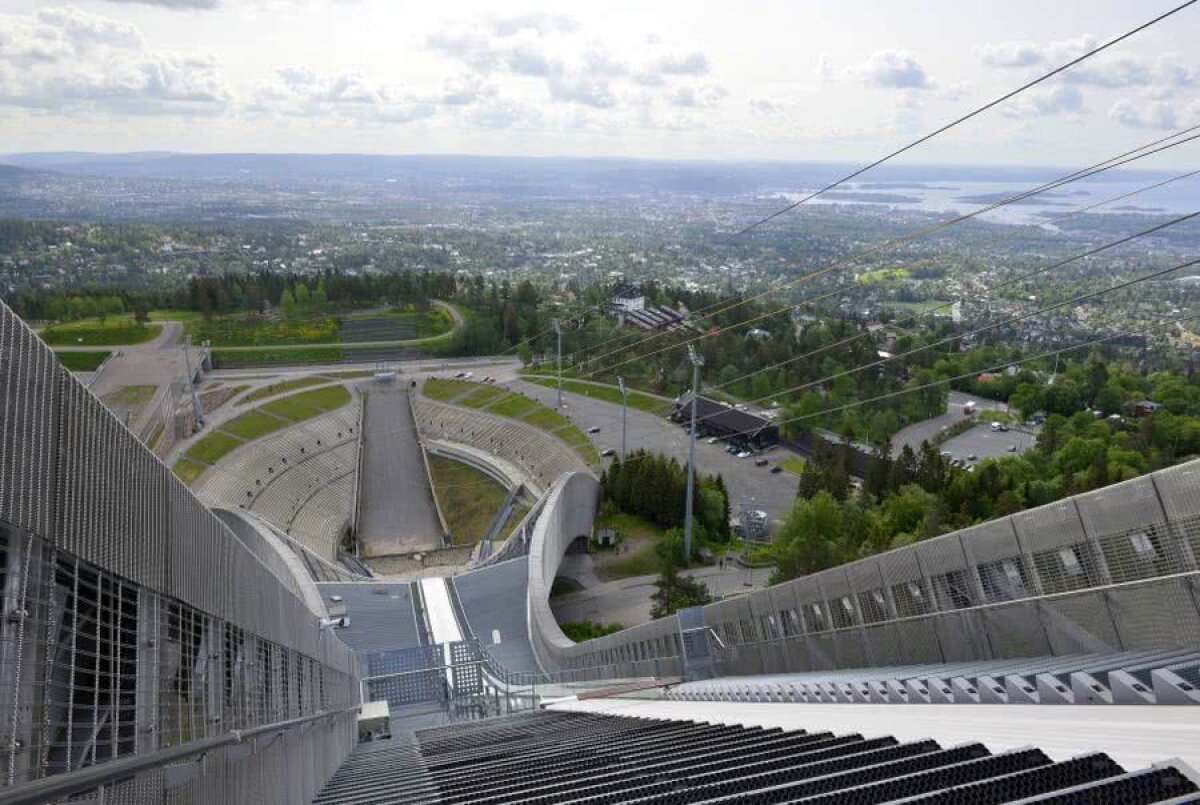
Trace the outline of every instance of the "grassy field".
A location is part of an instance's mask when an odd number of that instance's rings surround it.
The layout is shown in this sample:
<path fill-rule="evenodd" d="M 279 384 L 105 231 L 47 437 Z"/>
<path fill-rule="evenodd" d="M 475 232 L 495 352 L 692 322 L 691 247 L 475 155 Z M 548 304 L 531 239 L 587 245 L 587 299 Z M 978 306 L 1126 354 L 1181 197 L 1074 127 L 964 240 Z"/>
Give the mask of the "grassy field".
<path fill-rule="evenodd" d="M 622 403 L 620 389 L 616 387 L 563 378 L 563 391 L 575 393 L 619 405 Z M 628 394 L 628 403 L 630 407 L 664 417 L 670 413 L 672 406 L 670 402 L 645 393 L 631 390 Z M 522 379 L 550 388 L 557 388 L 556 378 L 523 373 Z"/>
<path fill-rule="evenodd" d="M 265 366 L 317 364 L 342 362 L 347 359 L 347 353 L 338 346 L 324 347 L 317 346 L 293 349 L 272 349 L 268 348 L 232 351 L 214 348 L 212 354 L 215 367 L 221 369 Z"/>
<path fill-rule="evenodd" d="M 54 351 L 57 357 L 64 367 L 70 371 L 77 372 L 95 371 L 112 353 L 107 351 L 70 352 L 66 351 Z"/>
<path fill-rule="evenodd" d="M 197 480 L 207 468 L 209 466 L 183 457 L 174 464 L 173 471 L 183 482 L 189 486 Z"/>
<path fill-rule="evenodd" d="M 885 268 L 860 274 L 857 278 L 857 282 L 864 285 L 904 280 L 910 278 L 910 270 L 903 268 Z"/>
<path fill-rule="evenodd" d="M 597 534 L 601 528 L 613 528 L 617 532 L 621 542 L 619 555 L 610 549 L 593 548 L 593 559 L 596 571 L 600 578 L 605 581 L 659 573 L 661 561 L 654 549 L 665 531 L 641 518 L 624 513 L 617 514 L 597 520 L 596 528 Z"/>
<path fill-rule="evenodd" d="M 568 420 L 551 409 L 535 401 L 502 388 L 468 381 L 430 378 L 423 384 L 423 393 L 431 398 L 444 401 L 453 400 L 457 404 L 521 421 L 543 430 L 550 431 L 569 445 L 591 465 L 596 467 L 600 466 L 600 456 L 594 445 L 582 431 Z"/>
<path fill-rule="evenodd" d="M 242 439 L 237 438 L 222 430 L 216 430 L 195 443 L 186 451 L 185 456 L 196 461 L 210 464 L 214 463 L 224 456 L 244 443 Z"/>
<path fill-rule="evenodd" d="M 160 334 L 162 326 L 158 324 L 150 324 L 143 327 L 135 323 L 131 313 L 117 316 L 109 316 L 102 324 L 98 318 L 93 318 L 59 324 L 43 330 L 39 334 L 44 342 L 53 346 L 115 346 L 140 344 L 152 340 Z"/>
<path fill-rule="evenodd" d="M 253 409 L 230 420 L 220 427 L 224 431 L 237 436 L 244 440 L 252 440 L 258 438 L 282 427 L 286 424 L 275 417 L 270 416 L 259 409 Z"/>
<path fill-rule="evenodd" d="M 234 346 L 266 346 L 284 344 L 329 344 L 338 342 L 339 323 L 336 319 L 328 316 L 291 320 L 268 320 L 255 315 L 241 314 L 215 317 L 210 320 L 194 320 L 187 323 L 186 332 L 196 342 L 211 340 L 213 347 Z"/>
<path fill-rule="evenodd" d="M 504 487 L 484 473 L 458 461 L 441 456 L 429 455 L 430 470 L 438 500 L 456 544 L 474 544 L 483 538 L 508 495 Z M 527 507 L 517 506 L 500 534 L 505 537 L 524 515 Z"/>
<path fill-rule="evenodd" d="M 339 408 L 350 401 L 350 393 L 342 385 L 303 392 L 271 402 L 237 416 L 195 442 L 175 465 L 176 474 L 190 485 L 202 474 L 207 466 L 213 464 L 241 445 L 288 426 Z"/>
<path fill-rule="evenodd" d="M 158 388 L 152 385 L 134 385 L 132 386 L 123 386 L 104 396 L 103 401 L 111 407 L 116 406 L 133 409 L 139 408 L 150 402 Z"/>
<path fill-rule="evenodd" d="M 447 401 L 463 393 L 465 384 L 459 382 L 437 378 L 428 378 L 423 385 L 423 393 L 429 398 L 440 401 Z"/>
<path fill-rule="evenodd" d="M 800 475 L 805 465 L 804 459 L 796 456 L 792 456 L 775 462 L 775 464 L 781 467 L 786 471 L 794 475 Z"/>
<path fill-rule="evenodd" d="M 283 381 L 258 388 L 239 401 L 237 405 L 243 405 L 283 393 L 329 382 L 329 379 L 321 376 L 312 376 Z"/>
<path fill-rule="evenodd" d="M 332 386 L 304 392 L 279 399 L 263 405 L 262 410 L 283 418 L 298 422 L 341 407 L 350 401 L 350 393 L 344 386 Z"/>
<path fill-rule="evenodd" d="M 152 310 L 149 315 L 151 321 L 160 321 L 175 320 L 183 322 L 195 321 L 202 318 L 202 314 L 196 311 L 182 310 L 168 310 Z"/>

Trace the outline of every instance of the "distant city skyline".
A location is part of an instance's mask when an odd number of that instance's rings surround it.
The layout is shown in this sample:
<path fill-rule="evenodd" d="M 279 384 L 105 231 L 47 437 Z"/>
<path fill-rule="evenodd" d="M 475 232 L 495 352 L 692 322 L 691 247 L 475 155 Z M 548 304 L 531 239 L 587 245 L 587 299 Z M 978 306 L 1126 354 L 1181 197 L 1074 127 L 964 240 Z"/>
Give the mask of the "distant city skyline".
<path fill-rule="evenodd" d="M 0 153 L 56 150 L 301 153 L 459 154 L 729 160 L 868 161 L 1175 5 L 1171 2 L 994 2 L 987 9 L 944 1 L 902 5 L 883 0 L 723 3 L 558 2 L 539 6 L 474 2 L 412 5 L 376 0 L 86 0 L 68 5 L 0 0 Z M 1086 164 L 1200 122 L 1200 58 L 1194 48 L 1200 9 L 1190 9 L 906 156 L 905 164 Z M 1197 146 L 1184 146 L 1144 167 L 1192 166 Z"/>

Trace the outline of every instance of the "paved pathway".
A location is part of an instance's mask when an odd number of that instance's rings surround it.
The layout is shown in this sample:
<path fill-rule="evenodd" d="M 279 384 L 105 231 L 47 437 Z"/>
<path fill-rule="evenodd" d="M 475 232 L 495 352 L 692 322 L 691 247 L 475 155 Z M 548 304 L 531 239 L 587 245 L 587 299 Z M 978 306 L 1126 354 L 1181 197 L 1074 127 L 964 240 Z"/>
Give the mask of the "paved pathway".
<path fill-rule="evenodd" d="M 725 452 L 725 443 L 708 444 L 706 440 L 698 440 L 696 445 L 697 467 L 701 474 L 722 474 L 731 497 L 731 505 L 735 511 L 752 497 L 754 508 L 766 511 L 771 520 L 778 522 L 789 512 L 796 496 L 797 478 L 786 472 L 771 475 L 768 467 L 756 467 L 753 458 L 739 459 Z M 626 443 L 629 451 L 644 448 L 651 452 L 675 457 L 680 463 L 687 463 L 688 439 L 682 427 L 664 418 L 631 407 L 628 411 Z M 599 433 L 588 435 L 599 450 L 610 448 L 621 451 L 621 405 L 563 390 L 567 408 L 563 413 L 586 432 L 590 427 L 600 427 Z M 523 380 L 516 380 L 505 384 L 553 408 L 556 403 L 556 390 Z M 795 455 L 784 447 L 776 447 L 763 454 L 772 463 Z"/>
<path fill-rule="evenodd" d="M 656 576 L 648 575 L 618 580 L 550 599 L 551 607 L 559 623 L 586 620 L 605 623 L 617 622 L 627 627 L 650 621 L 651 595 L 655 592 L 654 583 Z M 766 587 L 773 568 L 763 568 L 750 570 L 729 564 L 723 569 L 719 567 L 704 567 L 683 571 L 687 575 L 703 580 L 713 597 L 727 597 Z"/>

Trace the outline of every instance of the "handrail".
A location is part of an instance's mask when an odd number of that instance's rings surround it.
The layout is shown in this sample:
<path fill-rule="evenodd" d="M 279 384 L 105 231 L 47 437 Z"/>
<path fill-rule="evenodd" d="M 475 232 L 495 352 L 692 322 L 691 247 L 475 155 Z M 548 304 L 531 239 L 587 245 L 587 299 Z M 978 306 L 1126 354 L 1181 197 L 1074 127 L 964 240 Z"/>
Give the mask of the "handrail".
<path fill-rule="evenodd" d="M 333 711 L 322 711 L 306 716 L 242 730 L 232 730 L 224 735 L 201 739 L 149 753 L 139 754 L 46 777 L 0 790 L 0 797 L 6 805 L 37 805 L 95 789 L 164 765 L 270 733 L 285 731 L 311 722 L 359 711 L 359 704 Z"/>

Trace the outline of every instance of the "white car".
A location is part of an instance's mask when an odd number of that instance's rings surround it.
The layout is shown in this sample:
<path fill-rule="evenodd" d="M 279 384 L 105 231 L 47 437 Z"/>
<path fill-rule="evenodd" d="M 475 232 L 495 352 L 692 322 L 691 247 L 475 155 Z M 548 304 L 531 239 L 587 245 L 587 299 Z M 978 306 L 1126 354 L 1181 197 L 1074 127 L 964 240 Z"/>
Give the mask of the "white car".
<path fill-rule="evenodd" d="M 469 371 L 464 373 L 463 377 L 466 379 L 470 379 L 473 377 L 473 373 Z"/>
<path fill-rule="evenodd" d="M 742 459 L 748 458 L 752 454 L 748 451 L 743 451 L 737 453 L 737 458 Z"/>
<path fill-rule="evenodd" d="M 720 440 L 716 437 L 709 437 L 711 438 L 707 439 L 707 443 L 711 445 L 715 444 Z"/>

